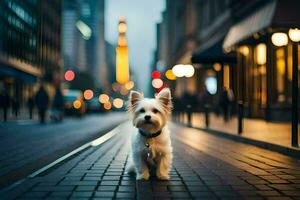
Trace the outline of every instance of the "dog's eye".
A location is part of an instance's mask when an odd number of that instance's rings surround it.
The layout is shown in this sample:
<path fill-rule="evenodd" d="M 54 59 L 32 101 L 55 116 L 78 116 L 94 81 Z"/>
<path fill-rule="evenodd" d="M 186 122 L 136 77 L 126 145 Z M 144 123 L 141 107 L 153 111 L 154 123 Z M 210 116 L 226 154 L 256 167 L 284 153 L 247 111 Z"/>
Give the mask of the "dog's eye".
<path fill-rule="evenodd" d="M 145 113 L 145 109 L 141 109 L 140 112 L 141 113 Z"/>
<path fill-rule="evenodd" d="M 152 112 L 156 114 L 156 113 L 160 112 L 156 109 L 153 109 Z"/>

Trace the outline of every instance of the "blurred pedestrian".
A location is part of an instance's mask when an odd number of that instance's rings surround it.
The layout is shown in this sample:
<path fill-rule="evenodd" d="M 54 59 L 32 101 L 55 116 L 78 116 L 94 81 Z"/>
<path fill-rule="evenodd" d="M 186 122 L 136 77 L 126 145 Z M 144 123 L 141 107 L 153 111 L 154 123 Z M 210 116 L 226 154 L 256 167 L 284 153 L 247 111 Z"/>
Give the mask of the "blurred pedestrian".
<path fill-rule="evenodd" d="M 29 116 L 31 120 L 33 117 L 34 102 L 34 98 L 32 96 L 28 98 L 27 104 L 29 112 Z"/>
<path fill-rule="evenodd" d="M 55 95 L 53 101 L 51 113 L 51 119 L 55 121 L 61 121 L 63 118 L 64 100 L 64 98 L 62 93 L 59 87 L 56 87 Z"/>
<path fill-rule="evenodd" d="M 1 108 L 3 111 L 3 120 L 6 121 L 7 121 L 7 112 L 10 105 L 10 98 L 8 92 L 4 89 L 3 89 L 0 96 L 0 104 Z"/>
<path fill-rule="evenodd" d="M 233 91 L 229 88 L 224 87 L 222 91 L 221 92 L 220 98 L 219 100 L 219 104 L 223 113 L 225 123 L 226 122 L 228 121 L 230 117 L 230 113 L 231 105 L 234 100 L 234 96 Z"/>
<path fill-rule="evenodd" d="M 43 85 L 41 85 L 35 97 L 35 102 L 38 109 L 39 117 L 41 125 L 45 123 L 46 112 L 48 108 L 49 102 L 49 97 Z"/>
<path fill-rule="evenodd" d="M 19 101 L 17 97 L 16 97 L 12 99 L 12 112 L 15 116 L 15 118 L 18 118 L 20 104 Z"/>

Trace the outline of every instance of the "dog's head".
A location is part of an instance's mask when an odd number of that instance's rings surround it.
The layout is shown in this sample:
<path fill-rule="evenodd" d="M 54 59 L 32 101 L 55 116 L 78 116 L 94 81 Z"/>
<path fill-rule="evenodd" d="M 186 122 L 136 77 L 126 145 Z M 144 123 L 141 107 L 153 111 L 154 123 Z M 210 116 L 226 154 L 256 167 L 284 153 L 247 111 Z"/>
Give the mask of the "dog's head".
<path fill-rule="evenodd" d="M 128 111 L 132 114 L 133 120 L 133 125 L 138 128 L 149 133 L 154 133 L 160 130 L 165 126 L 168 119 L 171 113 L 172 108 L 171 95 L 170 91 L 167 87 L 159 92 L 155 98 L 144 98 L 142 94 L 136 91 L 131 91 L 129 97 L 129 102 Z"/>

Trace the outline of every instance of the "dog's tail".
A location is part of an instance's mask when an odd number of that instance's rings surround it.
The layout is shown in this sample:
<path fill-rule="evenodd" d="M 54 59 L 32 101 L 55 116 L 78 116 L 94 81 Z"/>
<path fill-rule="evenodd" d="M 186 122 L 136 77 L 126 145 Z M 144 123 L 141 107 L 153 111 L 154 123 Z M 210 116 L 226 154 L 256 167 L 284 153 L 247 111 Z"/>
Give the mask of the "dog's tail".
<path fill-rule="evenodd" d="M 126 168 L 126 173 L 129 174 L 135 174 L 136 172 L 135 173 L 135 168 L 132 158 L 133 157 L 129 154 L 128 162 Z"/>

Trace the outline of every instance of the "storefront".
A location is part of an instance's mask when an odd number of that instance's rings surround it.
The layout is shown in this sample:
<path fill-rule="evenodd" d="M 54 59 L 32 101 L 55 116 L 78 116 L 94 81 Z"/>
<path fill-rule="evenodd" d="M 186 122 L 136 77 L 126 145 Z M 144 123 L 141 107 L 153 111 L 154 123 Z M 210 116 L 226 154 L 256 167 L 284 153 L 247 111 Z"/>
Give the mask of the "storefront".
<path fill-rule="evenodd" d="M 231 28 L 226 37 L 223 46 L 225 52 L 237 52 L 237 68 L 238 86 L 237 91 L 238 99 L 242 101 L 245 108 L 245 113 L 247 117 L 260 118 L 277 121 L 286 121 L 291 119 L 292 91 L 292 63 L 293 57 L 292 46 L 292 42 L 287 36 L 290 28 L 300 27 L 300 11 L 299 13 L 300 1 L 285 1 L 279 0 L 277 1 L 271 1 L 267 4 L 259 8 L 251 14 L 241 20 Z M 275 39 L 274 34 L 279 32 L 285 34 L 283 39 L 281 35 Z M 286 40 L 286 44 L 277 45 L 276 41 Z"/>

